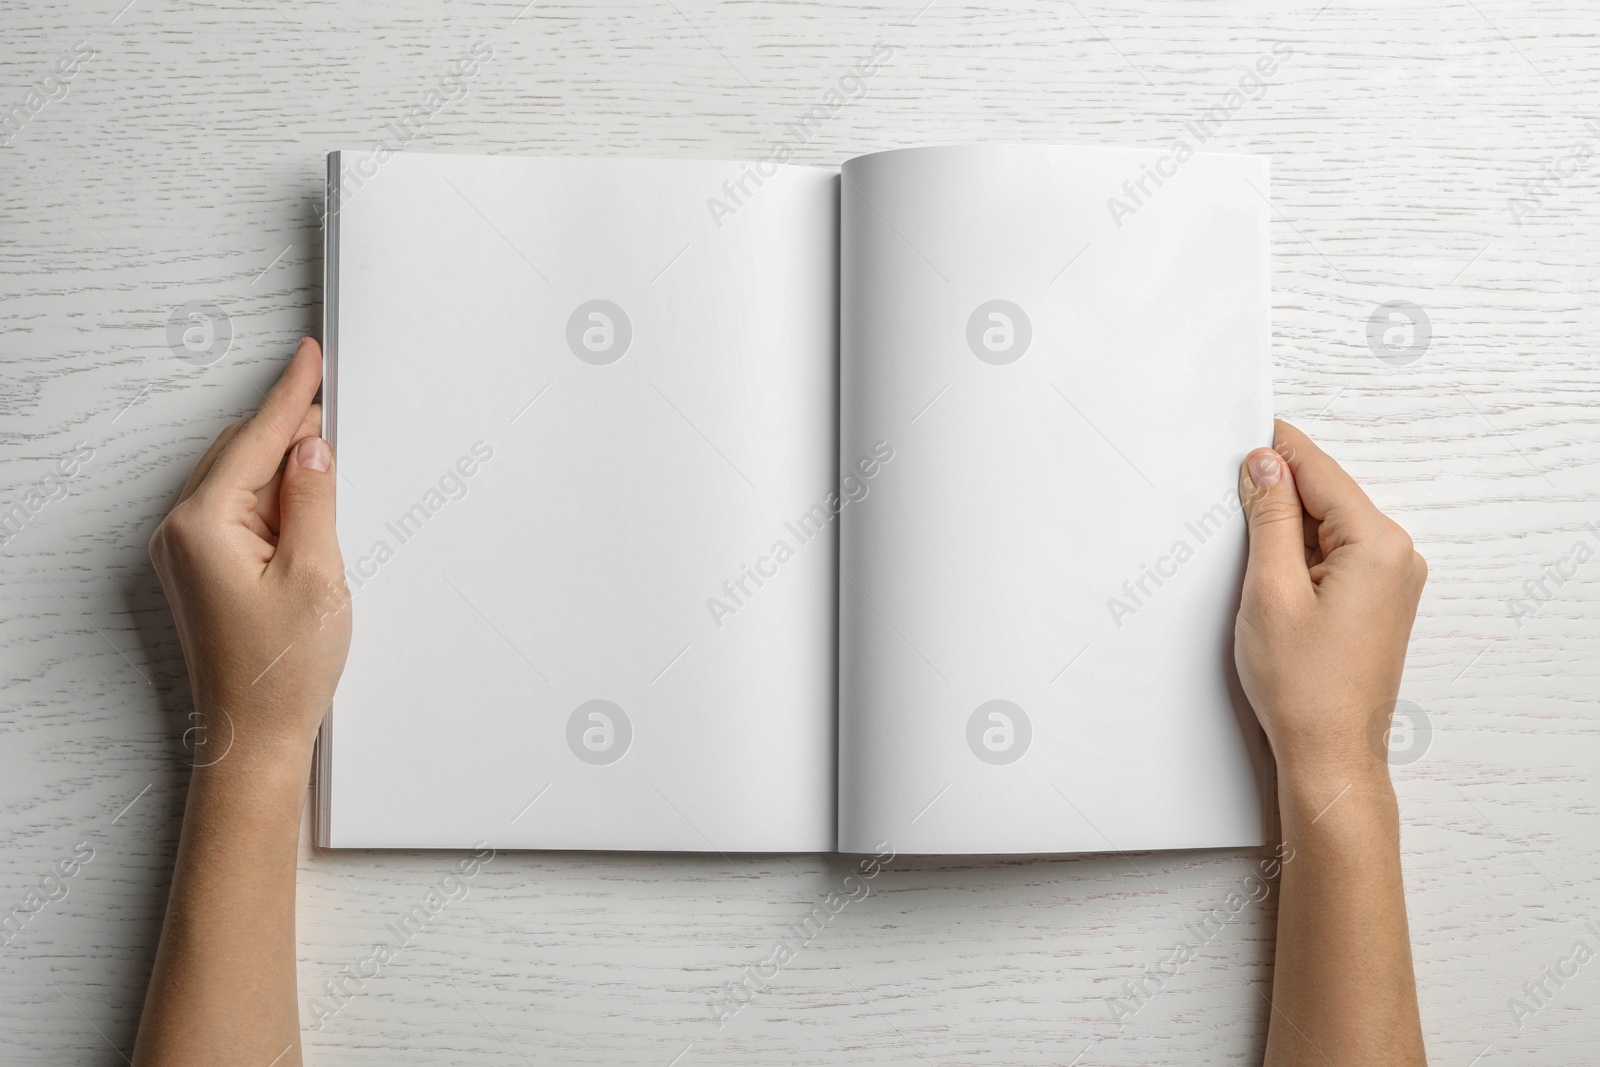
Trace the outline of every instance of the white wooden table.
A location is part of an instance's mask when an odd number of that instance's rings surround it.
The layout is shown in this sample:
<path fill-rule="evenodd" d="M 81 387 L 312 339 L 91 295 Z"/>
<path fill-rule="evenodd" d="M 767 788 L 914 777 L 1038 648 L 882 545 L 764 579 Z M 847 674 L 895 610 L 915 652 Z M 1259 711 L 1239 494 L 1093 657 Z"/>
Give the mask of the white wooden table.
<path fill-rule="evenodd" d="M 1600 802 L 1600 560 L 1586 563 L 1519 621 L 1511 605 L 1600 520 L 1600 368 L 1596 367 L 1599 128 L 1595 12 L 1576 2 L 1211 4 L 924 0 L 859 5 L 710 0 L 315 3 L 308 0 L 9 0 L 0 16 L 0 314 L 4 314 L 0 510 L 65 485 L 0 548 L 0 907 L 20 908 L 60 859 L 94 852 L 0 951 L 0 1061 L 21 1064 L 119 1063 L 131 1046 L 163 907 L 184 795 L 187 682 L 169 614 L 145 553 L 148 536 L 210 438 L 256 403 L 299 335 L 320 323 L 320 200 L 325 150 L 368 146 L 417 106 L 411 149 L 756 158 L 883 39 L 897 52 L 798 154 L 823 164 L 887 146 L 986 139 L 1163 146 L 1220 105 L 1207 147 L 1272 155 L 1278 409 L 1322 439 L 1413 534 L 1433 567 L 1402 690 L 1433 730 L 1397 768 L 1409 902 L 1425 1023 L 1436 1064 L 1579 1064 L 1600 1061 L 1600 963 L 1581 970 L 1520 1021 L 1508 1004 L 1583 939 L 1599 950 Z M 721 1030 L 706 1003 L 849 870 L 838 859 L 505 854 L 335 1015 L 305 1036 L 311 1063 L 1142 1064 L 1258 1061 L 1267 1024 L 1274 905 L 1252 905 L 1133 1019 L 1115 1026 L 1109 1005 L 1254 867 L 1244 853 L 1174 853 L 1005 861 L 900 860 Z M 312 853 L 300 860 L 300 983 L 305 998 L 364 957 L 458 857 L 424 853 Z M 168 347 L 167 318 L 191 300 L 223 308 L 233 337 L 219 360 L 193 366 Z M 1368 321 L 1388 301 L 1412 301 L 1431 324 L 1419 358 L 1398 367 L 1375 356 Z M 426 106 L 455 59 L 483 41 L 494 55 L 443 107 Z M 1279 41 L 1293 54 L 1233 109 L 1228 92 Z M 69 478 L 48 477 L 80 441 L 94 452 Z M 77 50 L 75 73 L 27 95 Z"/>

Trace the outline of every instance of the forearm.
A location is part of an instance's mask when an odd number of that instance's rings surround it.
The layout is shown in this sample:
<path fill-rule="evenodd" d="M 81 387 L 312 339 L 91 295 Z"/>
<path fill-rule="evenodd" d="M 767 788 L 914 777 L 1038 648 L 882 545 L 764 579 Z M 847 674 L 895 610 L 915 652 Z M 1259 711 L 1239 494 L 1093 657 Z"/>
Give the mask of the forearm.
<path fill-rule="evenodd" d="M 1385 767 L 1348 779 L 1282 774 L 1280 803 L 1287 858 L 1282 867 L 1272 1014 L 1265 1062 L 1270 1067 L 1306 1064 L 1341 1067 L 1382 1063 L 1391 1067 L 1425 1064 L 1402 884 L 1397 803 Z"/>
<path fill-rule="evenodd" d="M 248 752 L 237 747 L 215 765 L 193 771 L 169 903 L 133 1058 L 137 1064 L 181 1065 L 232 1062 L 290 1067 L 300 1063 L 295 966 L 296 957 L 294 924 L 297 840 L 309 773 L 310 753 Z"/>

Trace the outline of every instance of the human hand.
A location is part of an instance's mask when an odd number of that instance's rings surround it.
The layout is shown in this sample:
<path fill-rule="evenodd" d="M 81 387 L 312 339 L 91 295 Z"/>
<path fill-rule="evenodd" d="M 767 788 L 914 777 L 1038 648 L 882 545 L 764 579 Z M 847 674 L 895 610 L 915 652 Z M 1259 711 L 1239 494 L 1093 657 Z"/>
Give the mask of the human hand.
<path fill-rule="evenodd" d="M 1248 520 L 1249 554 L 1242 601 L 1235 628 L 1235 659 L 1243 688 L 1270 741 L 1283 781 L 1387 781 L 1387 751 L 1382 745 L 1397 696 L 1409 637 L 1428 567 L 1403 529 L 1380 512 L 1340 466 L 1292 425 L 1275 422 L 1275 448 L 1251 452 L 1240 470 L 1240 493 Z"/>
<path fill-rule="evenodd" d="M 320 435 L 321 410 L 313 401 L 321 379 L 321 350 L 316 341 L 305 337 L 257 415 L 226 428 L 200 460 L 173 509 L 150 539 L 150 555 L 170 603 L 189 670 L 196 711 L 223 750 L 306 757 L 343 669 L 351 635 L 349 601 L 335 529 L 335 479 L 331 451 Z"/>

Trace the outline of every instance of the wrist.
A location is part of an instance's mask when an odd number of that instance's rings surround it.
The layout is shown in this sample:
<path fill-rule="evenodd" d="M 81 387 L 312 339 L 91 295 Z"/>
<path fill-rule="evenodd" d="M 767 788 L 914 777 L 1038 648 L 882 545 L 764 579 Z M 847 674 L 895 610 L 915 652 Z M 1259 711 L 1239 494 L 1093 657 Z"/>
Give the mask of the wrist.
<path fill-rule="evenodd" d="M 191 773 L 191 793 L 195 788 L 219 789 L 241 796 L 260 795 L 276 802 L 291 801 L 310 786 L 314 749 L 304 751 L 252 750 L 237 746 L 223 758 L 211 764 L 194 766 Z"/>
<path fill-rule="evenodd" d="M 1362 731 L 1347 728 L 1335 731 L 1301 732 L 1273 738 L 1272 748 L 1277 767 L 1279 796 L 1316 797 L 1331 790 L 1336 793 L 1347 785 L 1370 793 L 1390 789 L 1389 751 L 1385 742 L 1363 735 Z"/>
<path fill-rule="evenodd" d="M 250 792 L 250 787 L 277 800 L 306 789 L 315 752 L 316 736 L 314 732 L 297 731 L 285 733 L 260 727 L 261 715 L 241 712 L 231 716 L 224 712 L 213 711 L 197 716 L 198 721 L 205 724 L 193 743 L 192 766 L 192 783 L 216 784 L 232 791 Z"/>
<path fill-rule="evenodd" d="M 195 768 L 190 779 L 185 824 L 192 818 L 213 829 L 228 827 L 264 847 L 273 842 L 292 851 L 300 834 L 302 817 L 310 790 L 310 758 L 298 761 L 275 757 L 263 758 L 256 754 L 236 752 L 214 765 Z"/>
<path fill-rule="evenodd" d="M 1320 765 L 1314 768 L 1280 767 L 1278 782 L 1279 808 L 1286 836 L 1350 826 L 1369 826 L 1394 820 L 1398 817 L 1397 799 L 1385 763 L 1376 767 L 1341 765 Z"/>
<path fill-rule="evenodd" d="M 1369 790 L 1392 787 L 1387 761 L 1357 754 L 1343 759 L 1326 757 L 1308 758 L 1276 758 L 1279 794 L 1310 795 L 1319 793 L 1331 786 L 1336 791 L 1349 784 Z"/>
<path fill-rule="evenodd" d="M 191 763 L 196 769 L 244 760 L 257 767 L 286 766 L 308 761 L 313 753 L 323 717 L 321 712 L 313 717 L 300 707 L 307 702 L 276 698 L 268 693 L 250 693 L 248 699 L 238 694 L 220 694 L 196 686 L 191 725 L 184 738 L 185 746 L 191 749 Z"/>

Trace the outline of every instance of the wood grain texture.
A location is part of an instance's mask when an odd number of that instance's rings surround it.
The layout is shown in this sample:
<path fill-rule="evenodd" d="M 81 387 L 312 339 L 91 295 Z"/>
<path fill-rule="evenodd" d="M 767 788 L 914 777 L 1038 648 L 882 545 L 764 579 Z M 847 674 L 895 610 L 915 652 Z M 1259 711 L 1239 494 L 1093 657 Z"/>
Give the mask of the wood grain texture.
<path fill-rule="evenodd" d="M 56 861 L 87 841 L 95 857 L 0 953 L 0 1015 L 8 1064 L 118 1064 L 130 1046 L 157 935 L 182 806 L 188 685 L 169 616 L 146 556 L 146 539 L 212 435 L 255 405 L 298 337 L 319 324 L 322 153 L 373 143 L 476 41 L 491 42 L 495 58 L 412 141 L 413 149 L 756 158 L 881 38 L 898 52 L 798 155 L 819 164 L 890 146 L 978 139 L 1163 146 L 1225 95 L 1275 41 L 1295 50 L 1262 92 L 1221 124 L 1208 147 L 1272 155 L 1278 409 L 1320 438 L 1413 534 L 1433 567 L 1402 693 L 1430 717 L 1434 737 L 1422 759 L 1398 769 L 1410 911 L 1430 1054 L 1439 1065 L 1600 1061 L 1599 970 L 1584 969 L 1519 1029 L 1506 1004 L 1600 919 L 1593 881 L 1600 873 L 1600 562 L 1588 563 L 1520 627 L 1507 606 L 1600 517 L 1600 373 L 1595 364 L 1597 159 L 1544 189 L 1538 209 L 1519 221 L 1507 201 L 1593 132 L 1600 14 L 1571 0 L 1388 5 L 1316 0 L 1286 8 L 1253 2 L 836 4 L 750 0 L 426 2 L 11 0 L 0 12 L 0 110 L 13 107 L 80 40 L 96 54 L 0 151 L 0 311 L 4 316 L 0 507 L 17 502 L 79 441 L 95 456 L 1 553 L 0 906 L 17 907 Z M 899 860 L 722 1029 L 705 1003 L 849 871 L 838 858 L 505 855 L 305 1044 L 310 1063 L 779 1063 L 1154 1064 L 1258 1062 L 1265 1038 L 1273 905 L 1252 905 L 1133 1020 L 1118 1028 L 1107 1005 L 1253 869 L 1251 855 L 1213 852 L 994 861 Z M 300 864 L 300 979 L 306 997 L 361 958 L 455 861 L 441 854 L 312 852 Z M 195 298 L 225 307 L 236 336 L 225 359 L 202 369 L 174 359 L 164 340 L 168 312 Z M 1397 298 L 1426 308 L 1434 336 L 1421 360 L 1393 368 L 1368 351 L 1368 315 Z"/>

